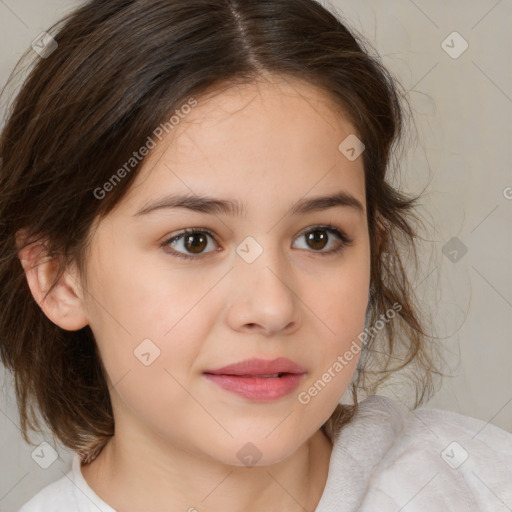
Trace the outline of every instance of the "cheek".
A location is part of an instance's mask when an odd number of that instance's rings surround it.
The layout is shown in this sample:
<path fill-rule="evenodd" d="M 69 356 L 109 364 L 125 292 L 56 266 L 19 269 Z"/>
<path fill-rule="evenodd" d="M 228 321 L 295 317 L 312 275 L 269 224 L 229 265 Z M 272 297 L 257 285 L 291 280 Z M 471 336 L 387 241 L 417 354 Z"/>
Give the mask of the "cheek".
<path fill-rule="evenodd" d="M 361 250 L 366 246 L 362 245 L 359 251 L 353 251 L 345 262 L 320 280 L 321 286 L 313 287 L 306 301 L 315 315 L 321 342 L 310 356 L 310 360 L 315 360 L 315 373 L 307 382 L 308 389 L 302 389 L 307 393 L 303 401 L 311 403 L 311 409 L 317 409 L 315 413 L 321 414 L 322 406 L 333 407 L 345 391 L 351 380 L 356 369 L 360 356 L 361 343 L 360 336 L 364 331 L 365 316 L 368 304 L 368 296 L 370 281 L 370 262 L 368 250 Z"/>
<path fill-rule="evenodd" d="M 110 290 L 106 302 L 112 304 L 111 311 L 107 312 L 101 307 L 97 308 L 97 328 L 93 330 L 110 384 L 113 408 L 129 409 L 133 415 L 152 424 L 153 430 L 166 429 L 175 422 L 177 411 L 189 411 L 190 397 L 185 390 L 189 388 L 193 372 L 197 371 L 195 363 L 203 343 L 212 327 L 209 321 L 216 316 L 206 314 L 207 301 L 200 301 L 208 289 L 206 285 L 187 286 L 176 281 L 162 282 L 162 273 L 155 280 L 153 272 L 131 273 L 130 279 L 123 279 L 121 275 L 111 275 L 105 290 Z M 199 417 L 202 411 L 195 411 Z"/>
<path fill-rule="evenodd" d="M 334 336 L 338 343 L 342 343 L 358 335 L 364 328 L 365 315 L 367 307 L 370 282 L 370 265 L 369 252 L 365 250 L 359 250 L 352 253 L 345 263 L 339 266 L 323 278 L 323 286 L 317 289 L 310 299 L 310 303 L 315 305 L 315 309 L 328 327 L 331 337 Z"/>
<path fill-rule="evenodd" d="M 107 373 L 114 384 L 130 372 L 131 378 L 149 383 L 156 378 L 155 389 L 158 389 L 159 379 L 170 380 L 167 370 L 182 382 L 186 379 L 216 318 L 223 302 L 207 300 L 208 292 L 218 280 L 218 275 L 206 280 L 188 272 L 171 272 L 167 269 L 119 258 L 116 266 L 106 264 L 101 275 L 91 282 L 90 322 Z"/>

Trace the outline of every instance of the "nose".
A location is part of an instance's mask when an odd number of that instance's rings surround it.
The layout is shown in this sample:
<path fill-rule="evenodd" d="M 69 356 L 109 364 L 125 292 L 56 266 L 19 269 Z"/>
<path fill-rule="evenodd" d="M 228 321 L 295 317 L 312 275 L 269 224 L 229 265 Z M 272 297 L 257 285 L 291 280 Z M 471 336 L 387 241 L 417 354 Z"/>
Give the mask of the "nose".
<path fill-rule="evenodd" d="M 292 273 L 283 256 L 279 255 L 278 251 L 265 250 L 253 263 L 248 263 L 241 258 L 237 257 L 233 269 L 230 273 L 230 283 L 229 290 L 231 295 L 228 299 L 227 321 L 231 329 L 241 332 L 252 332 L 267 336 L 278 334 L 289 334 L 296 331 L 300 326 L 302 320 L 301 315 L 301 303 L 297 288 L 297 284 L 292 277 Z"/>

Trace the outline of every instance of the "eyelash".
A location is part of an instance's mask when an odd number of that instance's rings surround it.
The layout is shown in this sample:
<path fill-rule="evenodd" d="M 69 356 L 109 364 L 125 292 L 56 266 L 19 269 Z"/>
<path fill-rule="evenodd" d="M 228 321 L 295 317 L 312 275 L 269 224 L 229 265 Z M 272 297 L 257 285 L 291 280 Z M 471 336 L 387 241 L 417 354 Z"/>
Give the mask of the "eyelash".
<path fill-rule="evenodd" d="M 315 230 L 324 230 L 336 236 L 341 242 L 339 246 L 328 251 L 307 251 L 327 256 L 337 254 L 343 251 L 346 247 L 351 245 L 353 241 L 341 230 L 331 225 L 319 225 L 317 226 L 313 226 L 302 233 L 299 237 L 303 236 L 308 233 Z M 192 228 L 181 231 L 178 235 L 174 235 L 161 243 L 161 247 L 167 247 L 172 243 L 188 235 L 200 233 L 207 234 L 217 243 L 216 238 L 212 231 L 206 228 Z M 189 260 L 197 260 L 205 257 L 210 253 L 205 253 L 201 255 L 189 255 L 176 251 L 169 253 L 173 256 Z"/>

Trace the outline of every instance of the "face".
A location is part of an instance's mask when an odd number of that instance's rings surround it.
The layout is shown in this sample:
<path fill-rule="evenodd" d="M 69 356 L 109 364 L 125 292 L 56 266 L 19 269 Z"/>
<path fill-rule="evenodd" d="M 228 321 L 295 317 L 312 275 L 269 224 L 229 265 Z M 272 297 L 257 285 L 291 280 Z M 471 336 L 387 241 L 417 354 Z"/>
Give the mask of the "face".
<path fill-rule="evenodd" d="M 241 86 L 202 99 L 148 155 L 127 196 L 95 229 L 87 264 L 87 291 L 82 299 L 86 316 L 97 342 L 110 387 L 117 432 L 133 428 L 164 445 L 232 465 L 242 465 L 252 449 L 258 465 L 274 464 L 290 455 L 328 419 L 350 382 L 358 363 L 358 334 L 363 332 L 370 280 L 370 250 L 366 216 L 365 185 L 362 157 L 350 161 L 337 147 L 355 131 L 320 91 L 297 81 L 277 81 Z M 310 200 L 333 195 L 336 199 L 314 202 Z M 342 357 L 351 350 L 353 358 Z M 242 362 L 236 368 L 221 369 Z M 265 365 L 277 359 L 276 366 Z"/>

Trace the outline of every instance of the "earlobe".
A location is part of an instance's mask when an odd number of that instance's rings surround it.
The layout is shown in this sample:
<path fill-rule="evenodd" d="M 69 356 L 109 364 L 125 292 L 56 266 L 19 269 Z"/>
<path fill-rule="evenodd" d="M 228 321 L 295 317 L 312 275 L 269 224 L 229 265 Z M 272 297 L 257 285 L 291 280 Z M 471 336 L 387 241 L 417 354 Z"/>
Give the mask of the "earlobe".
<path fill-rule="evenodd" d="M 73 331 L 81 329 L 89 323 L 84 310 L 83 298 L 80 293 L 79 284 L 75 278 L 74 268 L 69 268 L 64 271 L 53 288 L 50 288 L 58 272 L 59 262 L 56 257 L 50 257 L 45 253 L 44 242 L 40 241 L 22 248 L 18 253 L 18 257 L 24 270 L 28 285 L 35 300 L 44 313 L 53 323 L 66 330 Z"/>

